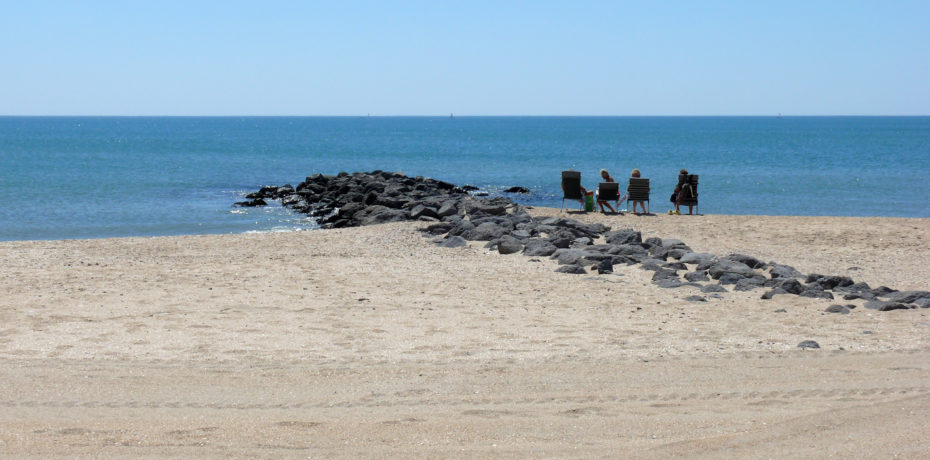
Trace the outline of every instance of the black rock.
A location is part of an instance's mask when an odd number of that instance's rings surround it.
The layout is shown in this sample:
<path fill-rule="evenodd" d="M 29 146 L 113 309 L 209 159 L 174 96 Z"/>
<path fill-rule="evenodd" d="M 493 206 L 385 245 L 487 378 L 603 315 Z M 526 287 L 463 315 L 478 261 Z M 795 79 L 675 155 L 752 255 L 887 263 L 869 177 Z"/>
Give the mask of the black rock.
<path fill-rule="evenodd" d="M 453 224 L 446 222 L 439 222 L 425 227 L 422 231 L 428 234 L 435 235 L 439 235 L 444 234 L 448 232 L 453 228 Z"/>
<path fill-rule="evenodd" d="M 732 254 L 726 257 L 728 259 L 742 263 L 754 269 L 761 268 L 765 265 L 763 262 L 751 256 L 740 254 Z"/>
<path fill-rule="evenodd" d="M 649 255 L 654 258 L 659 259 L 663 261 L 668 258 L 669 249 L 665 248 L 661 246 L 652 246 L 648 251 Z"/>
<path fill-rule="evenodd" d="M 784 294 L 788 294 L 788 292 L 781 288 L 776 288 L 770 290 L 764 293 L 761 297 L 761 299 L 765 300 L 769 300 L 773 298 L 775 295 Z"/>
<path fill-rule="evenodd" d="M 524 246 L 522 241 L 509 235 L 504 235 L 499 241 L 497 247 L 499 253 L 504 255 L 516 253 L 522 251 Z"/>
<path fill-rule="evenodd" d="M 843 300 L 854 300 L 858 299 L 871 300 L 876 299 L 875 295 L 868 291 L 864 292 L 854 292 L 843 295 Z"/>
<path fill-rule="evenodd" d="M 435 209 L 420 204 L 413 207 L 410 211 L 410 218 L 415 220 L 422 217 L 426 217 L 439 218 L 440 217 L 437 213 Z"/>
<path fill-rule="evenodd" d="M 530 190 L 524 187 L 518 186 L 513 186 L 515 187 L 511 187 L 504 190 L 505 193 L 516 193 L 525 194 L 530 193 Z"/>
<path fill-rule="evenodd" d="M 441 242 L 438 245 L 445 248 L 453 248 L 462 247 L 466 245 L 467 243 L 465 239 L 459 236 L 451 236 L 446 238 Z"/>
<path fill-rule="evenodd" d="M 710 285 L 705 285 L 700 288 L 702 292 L 706 293 L 729 292 L 727 289 L 722 286 L 715 284 L 708 284 Z"/>
<path fill-rule="evenodd" d="M 769 271 L 772 278 L 802 278 L 803 276 L 800 272 L 793 267 L 787 265 L 777 264 L 772 263 Z"/>
<path fill-rule="evenodd" d="M 598 274 L 606 274 L 613 273 L 613 262 L 609 259 L 605 259 L 598 262 L 597 268 Z"/>
<path fill-rule="evenodd" d="M 792 278 L 777 278 L 774 287 L 780 288 L 789 293 L 797 295 L 801 293 L 804 289 L 800 282 L 796 279 Z"/>
<path fill-rule="evenodd" d="M 885 286 L 881 286 L 872 290 L 872 293 L 877 296 L 885 296 L 890 293 L 899 292 L 896 290 Z"/>
<path fill-rule="evenodd" d="M 556 269 L 555 271 L 560 273 L 577 274 L 587 274 L 586 270 L 580 265 L 563 265 Z"/>
<path fill-rule="evenodd" d="M 501 238 L 508 231 L 501 226 L 492 222 L 486 222 L 479 225 L 473 229 L 464 233 L 462 236 L 467 240 L 480 241 L 488 241 Z"/>
<path fill-rule="evenodd" d="M 261 198 L 254 198 L 248 201 L 242 201 L 234 203 L 234 205 L 244 207 L 251 207 L 266 206 L 267 202 Z"/>
<path fill-rule="evenodd" d="M 834 299 L 834 297 L 831 293 L 821 290 L 808 289 L 801 292 L 798 296 L 804 297 L 815 298 L 830 299 Z"/>
<path fill-rule="evenodd" d="M 723 273 L 718 279 L 719 284 L 725 285 L 732 284 L 736 284 L 740 281 L 746 279 L 743 275 L 735 273 Z"/>
<path fill-rule="evenodd" d="M 888 293 L 885 297 L 893 302 L 904 303 L 914 303 L 919 300 L 924 299 L 930 299 L 930 292 L 924 291 L 901 291 L 895 292 Z"/>
<path fill-rule="evenodd" d="M 677 278 L 665 278 L 653 281 L 653 285 L 654 284 L 661 288 L 675 288 L 680 287 L 684 284 Z"/>
<path fill-rule="evenodd" d="M 625 245 L 640 243 L 642 242 L 642 237 L 641 232 L 630 229 L 620 229 L 622 230 L 611 231 L 604 234 L 605 239 L 608 244 Z"/>
<path fill-rule="evenodd" d="M 681 263 L 694 264 L 699 264 L 707 262 L 712 262 L 717 257 L 712 254 L 704 253 L 697 253 L 692 252 L 685 254 L 679 259 Z"/>
<path fill-rule="evenodd" d="M 825 312 L 831 313 L 848 314 L 850 313 L 850 309 L 843 305 L 839 305 L 835 304 L 830 306 L 825 309 Z"/>
<path fill-rule="evenodd" d="M 667 238 L 661 238 L 661 246 L 670 249 L 682 249 L 686 250 L 690 252 L 691 248 L 686 245 L 683 241 L 677 239 Z"/>
<path fill-rule="evenodd" d="M 805 283 L 813 283 L 818 281 L 823 278 L 824 278 L 824 275 L 818 274 L 816 273 L 812 273 L 807 275 L 805 279 Z"/>
<path fill-rule="evenodd" d="M 474 216 L 497 216 L 506 214 L 506 204 L 499 202 L 492 202 L 489 200 L 476 200 L 474 201 L 467 202 L 465 208 L 467 213 Z"/>
<path fill-rule="evenodd" d="M 751 276 L 755 274 L 754 270 L 745 264 L 740 262 L 727 259 L 722 259 L 708 268 L 709 275 L 714 279 L 718 279 L 726 273 L 730 273 L 740 275 L 743 277 Z"/>
<path fill-rule="evenodd" d="M 664 265 L 664 267 L 673 270 L 687 270 L 687 266 L 685 264 L 678 262 L 674 263 L 668 263 Z"/>
<path fill-rule="evenodd" d="M 529 256 L 550 256 L 556 251 L 557 247 L 548 241 L 539 239 L 529 239 L 525 241 L 524 255 Z"/>
<path fill-rule="evenodd" d="M 865 308 L 870 309 L 881 311 L 887 311 L 903 309 L 909 309 L 908 305 L 902 303 L 890 301 L 873 300 L 865 303 Z"/>
<path fill-rule="evenodd" d="M 673 279 L 680 282 L 680 281 L 676 272 L 669 270 L 660 269 L 655 271 L 652 280 L 654 281 L 666 279 Z"/>
<path fill-rule="evenodd" d="M 684 278 L 689 281 L 694 282 L 709 281 L 709 277 L 705 271 L 696 271 L 694 272 L 689 272 L 684 275 Z"/>
<path fill-rule="evenodd" d="M 479 190 L 479 187 L 472 185 L 468 184 L 461 186 L 461 189 L 467 192 L 470 191 L 474 191 Z"/>
<path fill-rule="evenodd" d="M 582 263 L 583 255 L 581 251 L 573 249 L 561 249 L 553 253 L 552 257 L 556 259 L 560 265 L 573 265 Z"/>
<path fill-rule="evenodd" d="M 456 201 L 452 200 L 444 201 L 436 213 L 440 217 L 445 217 L 457 214 L 458 210 Z"/>
<path fill-rule="evenodd" d="M 757 278 L 743 278 L 737 282 L 734 288 L 734 291 L 747 291 L 755 289 L 762 287 L 763 282 Z"/>
<path fill-rule="evenodd" d="M 690 295 L 692 296 L 685 297 L 684 300 L 691 302 L 706 302 L 707 300 L 705 297 L 697 295 Z"/>
<path fill-rule="evenodd" d="M 807 340 L 800 342 L 797 346 L 798 348 L 807 349 L 819 349 L 820 345 L 815 341 L 811 340 Z"/>
<path fill-rule="evenodd" d="M 592 242 L 591 238 L 587 237 L 578 237 L 580 238 L 575 238 L 572 242 L 571 247 L 577 247 L 588 246 L 592 244 Z"/>
<path fill-rule="evenodd" d="M 818 283 L 826 290 L 831 290 L 837 287 L 841 287 L 850 286 L 854 284 L 853 280 L 851 278 L 843 276 L 825 276 L 818 280 Z"/>

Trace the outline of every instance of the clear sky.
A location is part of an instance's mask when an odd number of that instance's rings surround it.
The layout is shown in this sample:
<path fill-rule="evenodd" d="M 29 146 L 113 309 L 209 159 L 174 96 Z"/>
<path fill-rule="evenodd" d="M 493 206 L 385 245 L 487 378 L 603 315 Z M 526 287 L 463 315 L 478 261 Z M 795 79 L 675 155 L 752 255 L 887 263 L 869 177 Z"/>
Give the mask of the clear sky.
<path fill-rule="evenodd" d="M 361 115 L 718 115 L 930 115 L 930 1 L 576 1 L 369 1 L 72 1 L 13 0 L 0 2 L 0 115 Z"/>

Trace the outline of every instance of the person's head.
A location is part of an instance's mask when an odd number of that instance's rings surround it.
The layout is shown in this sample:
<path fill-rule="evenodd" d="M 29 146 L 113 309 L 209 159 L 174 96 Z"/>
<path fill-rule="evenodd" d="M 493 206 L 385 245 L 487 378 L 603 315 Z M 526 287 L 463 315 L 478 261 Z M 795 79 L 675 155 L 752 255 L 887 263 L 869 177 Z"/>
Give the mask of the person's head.
<path fill-rule="evenodd" d="M 681 169 L 680 171 L 680 175 L 688 175 L 688 173 L 687 169 Z"/>
<path fill-rule="evenodd" d="M 601 169 L 600 172 L 601 177 L 605 179 L 609 178 L 610 176 L 607 170 L 605 169 Z"/>
<path fill-rule="evenodd" d="M 636 178 L 640 178 L 641 176 L 641 174 L 639 170 L 638 169 L 634 169 L 633 171 L 632 169 L 631 177 Z"/>

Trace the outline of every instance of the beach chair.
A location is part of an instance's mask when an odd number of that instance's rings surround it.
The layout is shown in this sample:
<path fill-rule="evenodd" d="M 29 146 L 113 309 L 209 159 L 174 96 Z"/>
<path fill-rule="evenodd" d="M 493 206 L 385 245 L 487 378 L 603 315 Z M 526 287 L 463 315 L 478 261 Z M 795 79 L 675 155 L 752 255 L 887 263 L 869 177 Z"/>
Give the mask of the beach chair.
<path fill-rule="evenodd" d="M 694 206 L 696 214 L 699 214 L 698 197 L 698 175 L 690 174 L 688 175 L 679 175 L 678 184 L 680 186 L 689 185 L 689 187 L 682 187 L 682 193 L 678 202 L 678 206 Z"/>
<path fill-rule="evenodd" d="M 650 187 L 649 183 L 650 179 L 646 178 L 630 178 L 629 180 L 627 204 L 638 201 L 643 202 L 647 205 L 647 213 L 650 213 L 649 204 Z"/>
<path fill-rule="evenodd" d="M 615 182 L 601 182 L 598 187 L 597 194 L 597 202 L 603 202 L 614 201 L 619 205 L 620 194 L 619 191 L 619 184 Z"/>
<path fill-rule="evenodd" d="M 563 192 L 562 211 L 565 207 L 565 199 L 580 201 L 581 205 L 581 209 L 584 210 L 585 206 L 584 202 L 585 198 L 581 188 L 581 172 L 569 170 L 567 171 L 562 171 L 562 186 Z"/>

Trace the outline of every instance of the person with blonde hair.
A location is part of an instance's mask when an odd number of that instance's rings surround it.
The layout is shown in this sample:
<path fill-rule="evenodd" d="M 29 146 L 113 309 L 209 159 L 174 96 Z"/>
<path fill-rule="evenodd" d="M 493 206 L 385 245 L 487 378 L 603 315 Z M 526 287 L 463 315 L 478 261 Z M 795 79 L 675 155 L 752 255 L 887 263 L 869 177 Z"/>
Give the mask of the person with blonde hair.
<path fill-rule="evenodd" d="M 604 182 L 615 182 L 615 181 L 606 169 L 600 169 L 600 175 Z M 612 212 L 616 212 L 615 208 L 607 201 L 603 201 L 599 199 L 597 202 L 600 207 L 602 213 L 606 212 L 604 209 L 605 204 Z"/>

